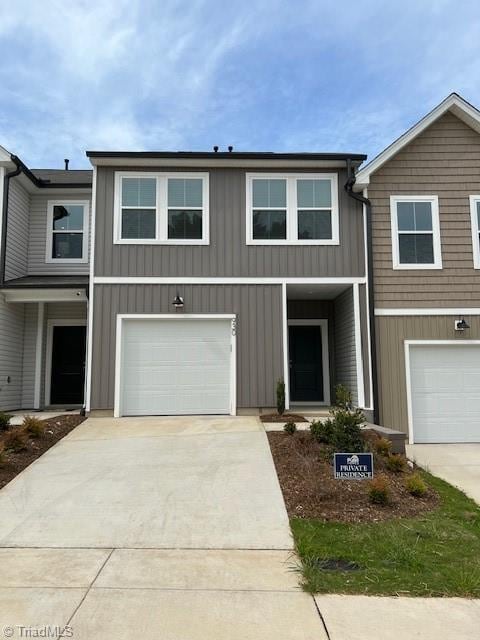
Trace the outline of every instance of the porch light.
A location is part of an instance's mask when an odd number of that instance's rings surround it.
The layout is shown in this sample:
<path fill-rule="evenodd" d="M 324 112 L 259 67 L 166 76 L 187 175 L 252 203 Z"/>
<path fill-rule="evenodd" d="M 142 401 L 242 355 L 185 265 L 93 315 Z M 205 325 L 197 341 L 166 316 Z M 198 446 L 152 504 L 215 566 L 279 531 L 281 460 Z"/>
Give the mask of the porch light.
<path fill-rule="evenodd" d="M 463 331 L 470 328 L 470 325 L 466 322 L 464 318 L 459 319 L 461 320 L 456 320 L 455 323 L 455 330 L 458 331 Z"/>
<path fill-rule="evenodd" d="M 177 294 L 172 303 L 176 310 L 182 309 L 184 306 L 184 301 L 182 297 Z"/>

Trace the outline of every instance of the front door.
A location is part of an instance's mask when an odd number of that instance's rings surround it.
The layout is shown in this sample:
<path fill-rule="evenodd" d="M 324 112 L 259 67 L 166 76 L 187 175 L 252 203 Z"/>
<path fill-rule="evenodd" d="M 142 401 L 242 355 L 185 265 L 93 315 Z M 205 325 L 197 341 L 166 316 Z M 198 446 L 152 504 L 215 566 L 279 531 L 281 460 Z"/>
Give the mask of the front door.
<path fill-rule="evenodd" d="M 292 402 L 324 402 L 322 351 L 322 335 L 320 326 L 302 326 L 289 326 L 290 387 L 290 397 Z"/>
<path fill-rule="evenodd" d="M 86 339 L 86 326 L 53 326 L 52 347 L 51 382 L 50 403 L 54 405 L 62 404 L 69 405 L 83 405 L 84 397 L 85 359 Z"/>

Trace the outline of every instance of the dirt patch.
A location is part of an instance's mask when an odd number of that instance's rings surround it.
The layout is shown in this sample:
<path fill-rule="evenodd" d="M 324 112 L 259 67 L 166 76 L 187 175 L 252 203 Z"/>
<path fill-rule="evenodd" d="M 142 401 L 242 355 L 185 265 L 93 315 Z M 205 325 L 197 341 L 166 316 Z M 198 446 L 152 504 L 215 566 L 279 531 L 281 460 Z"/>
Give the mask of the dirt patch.
<path fill-rule="evenodd" d="M 45 430 L 42 436 L 37 438 L 28 437 L 26 444 L 26 449 L 20 452 L 4 451 L 2 457 L 2 461 L 0 465 L 0 488 L 2 488 L 24 469 L 65 436 L 77 426 L 83 422 L 86 418 L 77 414 L 65 415 L 52 418 L 46 420 L 42 420 Z M 0 433 L 0 448 L 3 448 L 4 436 L 13 432 L 22 430 L 22 426 L 11 426 L 8 430 Z"/>
<path fill-rule="evenodd" d="M 351 480 L 335 480 L 333 476 L 333 466 L 331 460 L 331 453 L 327 447 L 313 439 L 309 432 L 300 432 L 290 435 L 280 432 L 268 432 L 267 434 L 289 517 L 312 518 L 334 522 L 354 523 L 383 521 L 401 517 L 413 517 L 435 508 L 439 503 L 439 495 L 430 486 L 424 497 L 418 498 L 409 495 L 404 485 L 406 478 L 413 472 L 410 468 L 406 472 L 395 473 L 388 470 L 382 457 L 374 455 L 374 475 L 385 474 L 390 487 L 390 504 L 386 506 L 371 504 L 368 497 L 369 481 Z"/>
<path fill-rule="evenodd" d="M 274 413 L 272 414 L 263 414 L 259 416 L 261 421 L 267 423 L 282 423 L 293 422 L 304 423 L 309 421 L 302 416 L 298 414 L 289 413 L 283 414 Z"/>

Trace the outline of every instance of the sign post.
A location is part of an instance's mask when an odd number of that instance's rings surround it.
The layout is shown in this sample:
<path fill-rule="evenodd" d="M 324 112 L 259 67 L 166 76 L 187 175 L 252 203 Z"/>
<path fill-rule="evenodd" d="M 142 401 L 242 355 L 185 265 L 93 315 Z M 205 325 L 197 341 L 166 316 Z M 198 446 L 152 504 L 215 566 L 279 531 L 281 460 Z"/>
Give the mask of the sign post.
<path fill-rule="evenodd" d="M 356 480 L 373 479 L 373 453 L 334 453 L 334 478 L 338 479 Z"/>

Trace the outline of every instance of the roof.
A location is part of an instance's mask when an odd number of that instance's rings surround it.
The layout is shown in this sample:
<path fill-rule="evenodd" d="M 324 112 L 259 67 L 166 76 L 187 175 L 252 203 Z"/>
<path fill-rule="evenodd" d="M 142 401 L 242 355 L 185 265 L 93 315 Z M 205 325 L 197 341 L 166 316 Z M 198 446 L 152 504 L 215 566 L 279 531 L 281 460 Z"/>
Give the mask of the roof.
<path fill-rule="evenodd" d="M 75 289 L 88 287 L 89 281 L 89 276 L 75 275 L 70 276 L 27 276 L 6 281 L 1 288 L 16 289 L 47 288 L 75 288 Z"/>
<path fill-rule="evenodd" d="M 60 184 L 79 185 L 92 184 L 92 170 L 76 170 L 68 169 L 70 170 L 48 169 L 31 169 L 32 172 L 36 177 L 45 182 Z"/>
<path fill-rule="evenodd" d="M 356 176 L 356 182 L 354 186 L 354 191 L 359 191 L 367 187 L 370 181 L 370 176 L 383 166 L 389 160 L 411 142 L 428 127 L 447 112 L 452 113 L 480 134 L 480 111 L 468 102 L 457 93 L 452 93 L 431 111 L 379 154 L 359 171 Z"/>

